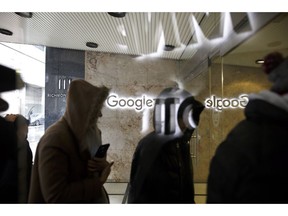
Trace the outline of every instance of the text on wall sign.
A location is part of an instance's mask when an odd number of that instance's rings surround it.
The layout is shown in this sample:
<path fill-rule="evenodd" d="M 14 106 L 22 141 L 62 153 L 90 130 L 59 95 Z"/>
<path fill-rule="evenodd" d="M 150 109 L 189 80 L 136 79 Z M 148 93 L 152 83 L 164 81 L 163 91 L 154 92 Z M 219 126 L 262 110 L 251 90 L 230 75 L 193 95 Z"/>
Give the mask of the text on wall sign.
<path fill-rule="evenodd" d="M 136 109 L 134 110 L 138 112 L 142 111 L 147 108 L 149 109 L 154 107 L 155 99 L 151 98 L 150 97 L 146 95 L 142 95 L 142 96 L 137 98 L 127 97 L 120 97 L 116 94 L 111 94 L 107 97 L 106 104 L 109 108 L 132 109 Z"/>
<path fill-rule="evenodd" d="M 224 109 L 228 109 L 228 108 L 232 109 L 239 108 L 245 108 L 248 102 L 248 95 L 246 94 L 242 94 L 237 98 L 220 98 L 213 95 L 205 100 L 205 107 L 209 109 L 214 109 L 217 111 L 221 111 Z"/>

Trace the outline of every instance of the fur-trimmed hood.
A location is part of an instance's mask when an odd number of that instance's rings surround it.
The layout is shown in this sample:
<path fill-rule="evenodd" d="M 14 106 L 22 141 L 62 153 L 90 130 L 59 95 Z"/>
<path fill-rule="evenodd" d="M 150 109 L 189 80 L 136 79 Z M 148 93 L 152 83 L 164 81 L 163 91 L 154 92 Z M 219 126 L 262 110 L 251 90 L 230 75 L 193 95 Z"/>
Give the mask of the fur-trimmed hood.
<path fill-rule="evenodd" d="M 100 87 L 95 86 L 84 80 L 73 80 L 70 84 L 70 86 L 67 94 L 66 109 L 64 116 L 69 126 L 77 140 L 80 146 L 79 146 L 81 152 L 89 148 L 88 146 L 81 146 L 82 145 L 86 145 L 85 142 L 82 142 L 90 125 L 92 118 L 95 123 L 97 128 L 98 113 L 100 112 L 109 92 L 108 88 L 104 86 Z"/>
<path fill-rule="evenodd" d="M 288 94 L 280 95 L 272 91 L 266 90 L 264 90 L 257 94 L 255 93 L 250 94 L 249 96 L 249 100 L 255 100 L 257 99 L 265 101 L 268 103 L 272 104 L 288 112 Z"/>

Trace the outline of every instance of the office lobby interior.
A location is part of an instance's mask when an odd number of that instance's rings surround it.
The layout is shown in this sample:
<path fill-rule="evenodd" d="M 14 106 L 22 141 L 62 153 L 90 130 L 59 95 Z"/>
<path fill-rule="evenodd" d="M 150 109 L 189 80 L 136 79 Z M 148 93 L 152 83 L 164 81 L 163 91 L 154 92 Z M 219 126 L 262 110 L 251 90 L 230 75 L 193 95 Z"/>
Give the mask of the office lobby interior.
<path fill-rule="evenodd" d="M 11 103 L 10 109 L 0 115 L 15 112 L 20 113 L 27 117 L 33 110 L 35 121 L 29 128 L 29 136 L 30 146 L 34 155 L 39 140 L 47 128 L 55 122 L 64 114 L 67 90 L 71 81 L 75 79 L 84 79 L 97 86 L 106 85 L 115 100 L 106 101 L 99 124 L 102 132 L 103 143 L 111 143 L 107 157 L 115 162 L 105 186 L 112 204 L 127 204 L 127 188 L 129 181 L 132 157 L 139 140 L 153 130 L 153 111 L 144 100 L 153 99 L 165 88 L 177 86 L 186 90 L 206 106 L 190 141 L 191 156 L 194 172 L 195 202 L 202 205 L 206 202 L 207 182 L 210 162 L 218 145 L 222 142 L 233 127 L 244 118 L 244 110 L 248 94 L 268 89 L 271 85 L 261 67 L 261 61 L 266 54 L 277 51 L 288 57 L 288 13 L 268 12 L 119 12 L 30 12 L 24 13 L 0 12 L 0 64 L 14 68 L 19 71 L 25 83 L 25 88 L 14 93 L 0 95 Z M 128 98 L 142 99 L 141 107 L 117 103 Z M 226 101 L 221 107 L 217 101 Z"/>

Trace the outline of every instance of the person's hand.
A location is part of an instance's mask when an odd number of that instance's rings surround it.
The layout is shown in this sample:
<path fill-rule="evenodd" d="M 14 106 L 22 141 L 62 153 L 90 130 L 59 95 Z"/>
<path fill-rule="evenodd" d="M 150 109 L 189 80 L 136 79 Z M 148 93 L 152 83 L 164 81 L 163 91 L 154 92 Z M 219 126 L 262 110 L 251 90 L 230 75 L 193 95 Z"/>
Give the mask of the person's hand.
<path fill-rule="evenodd" d="M 104 169 L 100 174 L 99 179 L 102 184 L 104 184 L 106 181 L 111 171 L 111 168 L 114 163 L 114 161 L 110 162 L 112 163 L 108 163 L 110 164 L 104 168 Z"/>
<path fill-rule="evenodd" d="M 88 171 L 91 172 L 102 172 L 109 164 L 109 163 L 106 159 L 106 157 L 100 158 L 95 157 L 89 160 L 88 161 Z"/>

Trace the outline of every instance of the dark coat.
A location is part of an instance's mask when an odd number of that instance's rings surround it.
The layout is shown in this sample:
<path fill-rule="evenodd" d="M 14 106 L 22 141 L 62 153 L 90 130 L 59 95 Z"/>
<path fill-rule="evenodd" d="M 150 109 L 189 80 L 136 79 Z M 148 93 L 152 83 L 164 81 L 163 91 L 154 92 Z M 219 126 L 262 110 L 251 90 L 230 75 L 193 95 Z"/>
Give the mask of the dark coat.
<path fill-rule="evenodd" d="M 230 132 L 225 140 L 219 145 L 211 162 L 208 180 L 207 197 L 207 203 L 288 203 L 288 144 L 287 140 L 288 128 L 288 104 L 287 95 L 285 100 L 278 96 L 270 92 L 259 97 L 251 100 L 250 100 L 245 109 L 245 113 L 246 119 L 242 121 Z"/>
<path fill-rule="evenodd" d="M 18 142 L 18 179 L 19 177 L 18 186 L 18 202 L 21 203 L 27 203 L 28 201 L 28 197 L 30 186 L 32 168 L 33 156 L 29 143 L 26 139 L 21 143 Z"/>
<path fill-rule="evenodd" d="M 0 203 L 18 203 L 18 170 L 17 165 L 18 161 L 17 152 L 17 140 L 16 131 L 12 122 L 7 122 L 4 118 L 0 117 L 0 141 L 1 139 L 0 146 L 0 199 Z"/>
<path fill-rule="evenodd" d="M 190 147 L 188 143 L 183 141 L 181 138 L 175 138 L 174 136 L 160 135 L 152 132 L 140 141 L 135 151 L 132 163 L 130 178 L 130 188 L 128 198 L 128 203 L 194 203 L 193 169 L 190 154 Z"/>
<path fill-rule="evenodd" d="M 95 113 L 98 113 L 101 109 L 109 91 L 106 87 L 96 87 L 83 80 L 75 80 L 71 82 L 68 92 L 66 110 L 64 116 L 46 130 L 39 142 L 37 148 L 32 172 L 29 196 L 29 203 L 107 203 L 108 201 L 106 192 L 98 176 L 93 176 L 89 175 L 87 165 L 88 161 L 91 157 L 90 149 L 87 142 L 84 142 L 85 134 L 91 123 L 91 118 L 96 117 Z"/>

